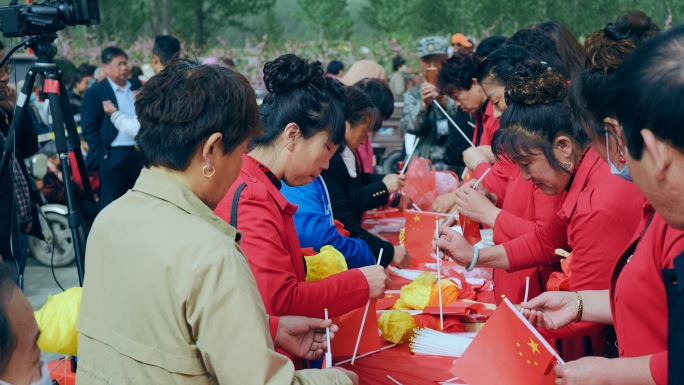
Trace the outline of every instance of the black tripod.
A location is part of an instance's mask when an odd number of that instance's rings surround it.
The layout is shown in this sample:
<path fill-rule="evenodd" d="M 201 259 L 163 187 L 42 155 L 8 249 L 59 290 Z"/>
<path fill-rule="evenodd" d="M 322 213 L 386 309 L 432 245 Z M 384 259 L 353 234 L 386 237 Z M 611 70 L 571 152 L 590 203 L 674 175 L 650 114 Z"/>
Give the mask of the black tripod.
<path fill-rule="evenodd" d="M 26 76 L 24 85 L 18 95 L 17 102 L 0 164 L 0 181 L 5 177 L 12 155 L 15 139 L 18 135 L 28 102 L 34 86 L 36 75 L 40 74 L 44 80 L 43 91 L 47 96 L 52 117 L 56 148 L 63 177 L 67 201 L 69 226 L 71 230 L 80 285 L 82 286 L 84 275 L 84 251 L 82 246 L 81 221 L 85 218 L 89 226 L 97 213 L 93 192 L 87 174 L 84 161 L 80 151 L 80 140 L 69 102 L 67 90 L 62 81 L 62 75 L 54 60 L 57 50 L 54 41 L 57 37 L 56 33 L 29 37 L 12 48 L 0 63 L 1 68 L 13 53 L 21 47 L 31 47 L 38 58 L 34 67 L 30 69 Z M 70 163 L 68 155 L 67 136 L 70 144 L 73 149 L 84 189 L 83 204 L 85 215 L 81 217 L 75 196 Z"/>

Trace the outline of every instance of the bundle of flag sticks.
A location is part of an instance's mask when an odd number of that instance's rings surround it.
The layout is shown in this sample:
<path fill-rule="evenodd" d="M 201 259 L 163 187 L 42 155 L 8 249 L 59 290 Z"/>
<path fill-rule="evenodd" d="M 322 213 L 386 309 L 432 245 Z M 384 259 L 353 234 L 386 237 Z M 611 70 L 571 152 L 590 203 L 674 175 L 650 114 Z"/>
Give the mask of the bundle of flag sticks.
<path fill-rule="evenodd" d="M 427 328 L 415 328 L 414 335 L 410 340 L 409 345 L 413 354 L 420 355 L 432 355 L 456 357 L 460 357 L 465 351 L 472 341 L 472 339 L 464 337 L 440 332 Z"/>

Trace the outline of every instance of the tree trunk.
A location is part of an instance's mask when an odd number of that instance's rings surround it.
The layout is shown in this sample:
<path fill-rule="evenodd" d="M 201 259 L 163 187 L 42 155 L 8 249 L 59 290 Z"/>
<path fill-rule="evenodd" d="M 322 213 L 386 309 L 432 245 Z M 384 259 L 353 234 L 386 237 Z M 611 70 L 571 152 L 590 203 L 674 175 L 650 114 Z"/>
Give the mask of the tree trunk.
<path fill-rule="evenodd" d="M 171 14 L 171 9 L 170 0 L 163 0 L 163 7 L 162 11 L 163 23 L 163 34 L 170 34 L 171 19 L 170 12 Z"/>
<path fill-rule="evenodd" d="M 150 14 L 151 26 L 153 34 L 154 35 L 158 35 L 159 33 L 159 21 L 157 5 L 157 1 L 155 0 L 148 0 L 148 4 L 150 9 Z"/>
<path fill-rule="evenodd" d="M 203 47 L 205 42 L 204 29 L 204 21 L 205 17 L 203 7 L 204 0 L 197 0 L 196 5 L 196 23 L 195 42 L 198 48 Z"/>

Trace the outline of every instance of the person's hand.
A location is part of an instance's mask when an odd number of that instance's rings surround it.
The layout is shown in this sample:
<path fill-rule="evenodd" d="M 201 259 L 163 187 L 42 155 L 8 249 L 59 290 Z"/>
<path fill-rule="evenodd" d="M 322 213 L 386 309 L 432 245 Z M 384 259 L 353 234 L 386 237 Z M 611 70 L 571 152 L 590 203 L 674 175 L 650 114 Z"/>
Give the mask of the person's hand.
<path fill-rule="evenodd" d="M 337 325 L 332 324 L 332 320 L 327 320 L 297 316 L 284 316 L 279 318 L 278 327 L 274 343 L 275 347 L 279 348 L 288 353 L 296 357 L 311 360 L 318 358 L 323 352 L 327 350 L 326 331 L 326 327 L 330 327 L 330 333 L 331 339 L 334 338 L 334 334 L 338 329 Z"/>
<path fill-rule="evenodd" d="M 496 156 L 494 155 L 490 145 L 482 145 L 477 147 L 477 149 L 485 155 L 487 159 L 490 164 L 494 164 L 496 161 Z"/>
<path fill-rule="evenodd" d="M 405 185 L 406 181 L 406 175 L 392 174 L 387 174 L 382 180 L 386 187 L 389 193 L 394 193 L 401 189 Z"/>
<path fill-rule="evenodd" d="M 470 170 L 474 170 L 479 163 L 485 162 L 490 163 L 487 157 L 479 148 L 475 147 L 470 147 L 463 152 L 463 158 L 465 166 Z"/>
<path fill-rule="evenodd" d="M 562 385 L 606 385 L 612 383 L 605 377 L 609 375 L 606 369 L 610 360 L 603 357 L 584 357 L 574 361 L 568 362 L 564 365 L 559 364 L 554 367 L 554 371 L 556 376 L 555 384 Z"/>
<path fill-rule="evenodd" d="M 383 266 L 374 265 L 372 266 L 366 266 L 359 268 L 363 273 L 367 280 L 369 287 L 369 298 L 374 299 L 383 297 L 386 289 L 391 288 L 393 284 L 388 274 L 385 270 Z"/>
<path fill-rule="evenodd" d="M 425 111 L 432 101 L 436 99 L 440 96 L 437 87 L 427 82 L 423 82 L 421 86 L 422 110 Z"/>
<path fill-rule="evenodd" d="M 111 116 L 113 113 L 117 111 L 117 108 L 111 101 L 107 100 L 102 102 L 104 111 L 107 115 Z"/>
<path fill-rule="evenodd" d="M 462 236 L 457 232 L 443 225 L 440 229 L 440 234 L 439 238 L 436 242 L 436 245 L 439 249 L 441 254 L 446 257 L 450 258 L 460 265 L 463 266 L 469 266 L 472 261 L 474 253 L 474 247 Z"/>
<path fill-rule="evenodd" d="M 453 212 L 456 199 L 455 193 L 451 192 L 439 196 L 434 200 L 431 207 L 431 211 L 439 213 L 449 213 Z"/>
<path fill-rule="evenodd" d="M 461 214 L 477 222 L 493 227 L 496 219 L 501 210 L 494 205 L 484 194 L 479 192 L 467 185 L 460 187 L 454 194 L 455 198 L 454 208 Z"/>
<path fill-rule="evenodd" d="M 359 378 L 357 374 L 356 373 L 346 369 L 336 366 L 331 369 L 342 371 L 351 380 L 353 385 L 359 385 Z"/>
<path fill-rule="evenodd" d="M 404 246 L 400 245 L 401 246 L 394 246 L 394 252 L 393 263 L 397 268 L 402 269 L 407 267 L 410 263 L 411 257 Z"/>
<path fill-rule="evenodd" d="M 462 187 L 467 187 L 473 189 L 486 197 L 492 204 L 496 206 L 497 201 L 497 197 L 496 194 L 492 193 L 486 189 L 482 183 L 478 184 L 476 188 L 475 185 L 477 181 L 478 180 L 474 180 L 472 179 L 464 183 Z"/>
<path fill-rule="evenodd" d="M 565 326 L 574 321 L 577 316 L 577 295 L 573 292 L 559 291 L 561 292 L 545 292 L 531 300 L 517 306 L 523 310 L 522 314 L 535 327 L 547 329 L 557 329 Z"/>

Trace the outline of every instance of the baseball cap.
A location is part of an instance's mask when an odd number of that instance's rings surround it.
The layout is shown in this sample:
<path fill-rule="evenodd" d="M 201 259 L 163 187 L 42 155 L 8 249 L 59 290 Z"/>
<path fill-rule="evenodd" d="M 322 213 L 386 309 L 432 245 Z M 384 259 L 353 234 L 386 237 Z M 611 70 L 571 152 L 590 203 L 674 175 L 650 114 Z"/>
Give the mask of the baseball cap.
<path fill-rule="evenodd" d="M 452 45 L 456 45 L 457 44 L 463 47 L 472 47 L 473 44 L 469 41 L 468 40 L 464 34 L 460 33 L 456 33 L 452 35 L 451 40 Z"/>
<path fill-rule="evenodd" d="M 419 57 L 422 58 L 429 55 L 440 54 L 446 54 L 448 46 L 447 39 L 441 36 L 430 36 L 432 37 L 427 37 L 420 40 L 417 47 L 417 52 Z"/>

